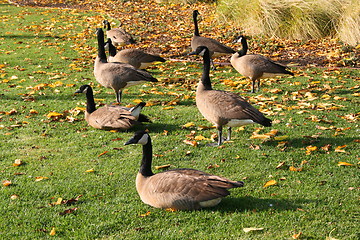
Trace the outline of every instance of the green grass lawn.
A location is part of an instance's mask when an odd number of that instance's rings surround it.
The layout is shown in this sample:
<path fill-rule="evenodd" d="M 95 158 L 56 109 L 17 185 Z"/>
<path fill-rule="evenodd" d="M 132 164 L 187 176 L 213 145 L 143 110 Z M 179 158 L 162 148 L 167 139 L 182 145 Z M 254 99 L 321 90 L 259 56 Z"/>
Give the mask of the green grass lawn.
<path fill-rule="evenodd" d="M 274 121 L 271 129 L 253 125 L 234 131 L 233 140 L 220 148 L 206 147 L 215 129 L 201 129 L 201 126 L 212 126 L 198 112 L 194 101 L 196 85 L 201 76 L 202 66 L 197 62 L 168 62 L 158 65 L 149 71 L 161 82 L 131 87 L 123 95 L 123 102 L 134 105 L 134 100 L 140 99 L 150 104 L 142 111 L 154 121 L 126 132 L 114 132 L 97 130 L 87 126 L 82 113 L 77 111 L 75 107 L 84 107 L 86 96 L 73 94 L 82 84 L 92 84 L 99 105 L 115 101 L 114 92 L 98 85 L 93 76 L 93 59 L 96 53 L 95 29 L 100 26 L 102 17 L 95 13 L 69 10 L 16 7 L 1 3 L 0 70 L 0 141 L 0 192 L 0 239 L 38 239 L 45 238 L 68 239 L 293 239 L 292 235 L 301 239 L 359 239 L 359 153 L 359 70 L 294 68 L 295 77 L 263 80 L 261 92 L 250 94 L 250 83 L 229 66 L 219 66 L 217 71 L 211 73 L 214 88 L 238 92 Z M 236 189 L 215 208 L 189 212 L 185 211 L 171 212 L 153 208 L 142 203 L 135 190 L 135 178 L 141 159 L 141 146 L 123 146 L 136 129 L 148 129 L 153 140 L 154 154 L 154 165 L 171 164 L 171 168 L 194 168 L 245 182 L 244 188 Z M 197 147 L 185 144 L 184 140 L 193 140 L 204 135 L 205 140 L 197 140 Z M 242 229 L 251 227 L 264 229 L 245 233 Z M 269 180 L 275 180 L 277 185 L 263 187 Z M 61 113 L 58 117 L 48 118 L 51 112 Z M 349 163 L 353 166 L 338 166 L 339 162 Z M 13 166 L 17 159 L 21 160 L 21 165 Z M 192 121 L 195 126 L 182 127 Z M 274 135 L 266 138 L 265 134 L 270 132 Z M 290 166 L 298 170 L 290 172 Z"/>

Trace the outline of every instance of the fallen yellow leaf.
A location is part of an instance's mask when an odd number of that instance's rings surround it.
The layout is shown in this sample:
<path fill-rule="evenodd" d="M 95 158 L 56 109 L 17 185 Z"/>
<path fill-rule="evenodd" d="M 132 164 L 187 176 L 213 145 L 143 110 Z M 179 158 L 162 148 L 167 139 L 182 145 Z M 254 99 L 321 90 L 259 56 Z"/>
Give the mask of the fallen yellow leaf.
<path fill-rule="evenodd" d="M 215 126 L 207 126 L 199 125 L 197 128 L 197 130 L 203 130 L 215 128 Z"/>
<path fill-rule="evenodd" d="M 285 162 L 281 162 L 277 165 L 276 169 L 282 168 L 285 164 Z"/>
<path fill-rule="evenodd" d="M 151 214 L 150 210 L 149 212 L 148 210 L 145 214 L 141 214 L 138 216 L 142 217 L 145 217 Z"/>
<path fill-rule="evenodd" d="M 207 138 L 201 135 L 198 135 L 197 137 L 196 135 L 194 139 L 199 141 L 203 140 L 207 140 Z"/>
<path fill-rule="evenodd" d="M 295 166 L 290 166 L 289 169 L 290 171 L 294 171 L 298 172 L 303 170 L 303 168 L 302 167 L 298 168 L 294 167 Z"/>
<path fill-rule="evenodd" d="M 96 170 L 92 169 L 87 169 L 89 170 L 84 171 L 89 173 L 90 172 L 94 172 Z"/>
<path fill-rule="evenodd" d="M 95 98 L 94 101 L 99 102 L 105 101 L 105 99 L 101 99 Z"/>
<path fill-rule="evenodd" d="M 104 152 L 99 154 L 98 157 L 99 157 L 107 153 L 108 153 L 108 151 L 104 151 Z"/>
<path fill-rule="evenodd" d="M 36 182 L 48 179 L 48 177 L 44 177 L 40 176 L 39 177 L 35 177 L 35 180 Z"/>
<path fill-rule="evenodd" d="M 355 165 L 350 163 L 344 162 L 338 162 L 338 166 L 353 166 Z"/>
<path fill-rule="evenodd" d="M 302 232 L 300 232 L 297 234 L 292 235 L 292 238 L 295 239 L 300 239 L 300 237 L 302 234 Z"/>
<path fill-rule="evenodd" d="M 58 205 L 60 205 L 61 204 L 63 199 L 62 198 L 58 198 L 56 202 L 53 204 Z"/>
<path fill-rule="evenodd" d="M 196 125 L 192 122 L 189 122 L 187 123 L 183 125 L 182 124 L 182 128 L 186 128 L 193 127 Z"/>
<path fill-rule="evenodd" d="M 140 99 L 136 99 L 132 101 L 137 104 L 138 104 L 142 102 L 144 102 Z"/>
<path fill-rule="evenodd" d="M 270 186 L 278 184 L 277 183 L 277 181 L 275 180 L 271 180 L 267 182 L 266 182 L 263 187 L 265 188 Z"/>
<path fill-rule="evenodd" d="M 251 136 L 250 139 L 259 139 L 264 140 L 269 139 L 272 137 L 270 135 L 260 134 L 255 134 Z"/>
<path fill-rule="evenodd" d="M 13 183 L 9 180 L 3 180 L 2 183 L 4 187 L 5 185 L 5 187 L 10 185 Z"/>
<path fill-rule="evenodd" d="M 78 106 L 74 108 L 74 110 L 79 111 L 84 111 L 87 109 L 84 107 L 78 107 Z"/>
<path fill-rule="evenodd" d="M 310 145 L 311 146 L 307 146 L 306 149 L 306 155 L 310 155 L 311 153 L 312 152 L 318 150 L 318 147 Z"/>
<path fill-rule="evenodd" d="M 168 168 L 172 165 L 169 164 L 165 164 L 167 165 L 156 166 L 154 167 L 156 170 L 166 168 Z"/>
<path fill-rule="evenodd" d="M 36 109 L 32 109 L 28 112 L 31 114 L 38 114 L 38 111 L 34 110 Z"/>
<path fill-rule="evenodd" d="M 184 143 L 192 146 L 197 147 L 198 143 L 195 141 L 187 140 L 183 140 Z"/>
<path fill-rule="evenodd" d="M 342 148 L 344 148 L 348 145 L 344 145 L 340 146 L 337 146 L 334 151 L 337 152 L 345 152 L 343 153 L 347 152 Z"/>
<path fill-rule="evenodd" d="M 253 231 L 260 231 L 264 229 L 265 228 L 259 228 L 251 227 L 249 228 L 243 228 L 243 230 L 245 233 Z"/>
<path fill-rule="evenodd" d="M 11 195 L 10 199 L 13 200 L 15 200 L 19 198 L 19 196 L 20 195 L 15 194 Z"/>
<path fill-rule="evenodd" d="M 286 139 L 289 137 L 287 135 L 283 135 L 283 136 L 274 137 L 274 140 L 281 141 Z"/>
<path fill-rule="evenodd" d="M 54 236 L 56 233 L 55 227 L 53 227 L 49 234 L 50 236 Z"/>
<path fill-rule="evenodd" d="M 20 159 L 16 159 L 13 164 L 13 166 L 18 166 L 22 165 L 22 161 Z"/>
<path fill-rule="evenodd" d="M 48 113 L 47 116 L 49 118 L 57 117 L 61 117 L 64 115 L 62 113 L 52 112 Z"/>

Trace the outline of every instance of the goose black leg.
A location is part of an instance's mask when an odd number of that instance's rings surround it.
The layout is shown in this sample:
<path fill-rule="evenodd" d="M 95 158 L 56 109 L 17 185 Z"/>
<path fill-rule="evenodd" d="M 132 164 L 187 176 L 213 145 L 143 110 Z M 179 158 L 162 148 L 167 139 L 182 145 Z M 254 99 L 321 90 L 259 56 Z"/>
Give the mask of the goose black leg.
<path fill-rule="evenodd" d="M 122 94 L 122 90 L 118 90 L 120 91 L 116 92 L 116 99 L 118 103 L 121 103 Z"/>
<path fill-rule="evenodd" d="M 231 139 L 231 135 L 232 131 L 231 127 L 228 127 L 228 135 L 226 141 L 230 141 Z"/>

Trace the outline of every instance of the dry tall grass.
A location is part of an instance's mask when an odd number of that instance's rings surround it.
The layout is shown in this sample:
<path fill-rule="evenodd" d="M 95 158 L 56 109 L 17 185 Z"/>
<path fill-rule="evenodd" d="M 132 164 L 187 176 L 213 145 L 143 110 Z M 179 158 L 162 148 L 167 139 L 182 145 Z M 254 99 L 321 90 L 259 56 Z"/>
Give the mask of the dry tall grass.
<path fill-rule="evenodd" d="M 352 45 L 360 43 L 360 0 L 279 0 L 275 1 L 271 0 L 219 0 L 217 11 L 220 21 L 227 21 L 232 20 L 234 24 L 243 29 L 247 34 L 254 35 L 265 35 L 265 36 L 307 40 L 310 39 L 316 39 L 327 36 L 339 36 L 342 41 Z"/>

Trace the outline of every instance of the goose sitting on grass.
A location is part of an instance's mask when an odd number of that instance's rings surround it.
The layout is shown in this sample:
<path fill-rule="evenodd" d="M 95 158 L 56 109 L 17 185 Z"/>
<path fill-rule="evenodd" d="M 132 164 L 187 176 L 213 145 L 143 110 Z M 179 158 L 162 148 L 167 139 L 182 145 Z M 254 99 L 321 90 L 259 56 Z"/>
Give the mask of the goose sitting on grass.
<path fill-rule="evenodd" d="M 130 128 L 143 122 L 150 122 L 148 117 L 140 113 L 142 109 L 146 104 L 142 102 L 132 108 L 128 108 L 118 105 L 106 105 L 97 109 L 95 104 L 92 87 L 88 85 L 83 85 L 74 93 L 82 93 L 86 94 L 87 103 L 86 104 L 85 119 L 89 125 L 95 128 L 99 129 L 110 130 L 115 129 L 122 130 L 126 130 Z"/>
<path fill-rule="evenodd" d="M 143 149 L 141 164 L 140 169 L 136 178 L 136 189 L 142 201 L 147 204 L 156 208 L 179 210 L 193 210 L 206 207 L 213 207 L 220 203 L 223 198 L 230 194 L 228 190 L 232 188 L 243 187 L 244 183 L 240 181 L 234 181 L 221 177 L 193 169 L 175 169 L 155 174 L 151 171 L 152 159 L 152 144 L 151 139 L 148 133 L 144 131 L 138 131 L 132 138 L 125 143 L 125 145 L 134 144 L 141 144 Z"/>

